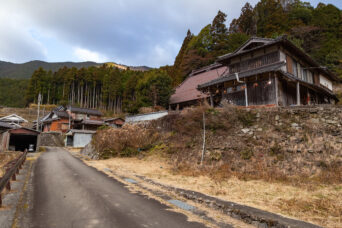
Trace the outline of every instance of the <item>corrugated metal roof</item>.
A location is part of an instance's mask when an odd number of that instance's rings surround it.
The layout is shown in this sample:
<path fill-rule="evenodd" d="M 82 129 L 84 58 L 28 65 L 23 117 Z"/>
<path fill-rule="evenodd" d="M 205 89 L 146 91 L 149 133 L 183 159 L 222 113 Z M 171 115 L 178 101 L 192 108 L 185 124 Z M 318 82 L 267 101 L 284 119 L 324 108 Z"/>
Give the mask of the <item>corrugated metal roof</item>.
<path fill-rule="evenodd" d="M 0 128 L 14 129 L 15 127 L 5 122 L 0 122 Z"/>
<path fill-rule="evenodd" d="M 221 68 L 217 68 L 203 72 L 204 73 L 197 74 L 193 76 L 189 76 L 178 88 L 177 86 L 175 93 L 171 96 L 170 100 L 170 104 L 174 104 L 186 102 L 200 99 L 208 97 L 205 94 L 197 90 L 198 85 L 211 81 L 218 78 L 226 71 L 227 67 L 219 67 Z"/>

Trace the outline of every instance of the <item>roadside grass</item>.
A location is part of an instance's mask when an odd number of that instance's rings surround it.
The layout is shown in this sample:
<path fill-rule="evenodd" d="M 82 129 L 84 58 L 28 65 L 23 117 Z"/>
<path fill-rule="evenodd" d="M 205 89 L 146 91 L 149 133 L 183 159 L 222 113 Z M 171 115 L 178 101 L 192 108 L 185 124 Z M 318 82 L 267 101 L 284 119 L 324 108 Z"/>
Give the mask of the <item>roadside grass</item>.
<path fill-rule="evenodd" d="M 168 160 L 157 154 L 152 154 L 141 159 L 135 158 L 113 158 L 105 160 L 93 161 L 86 161 L 86 163 L 99 169 L 109 168 L 119 175 L 127 177 L 134 177 L 134 175 L 141 175 L 163 184 L 185 189 L 199 192 L 226 200 L 254 207 L 293 218 L 317 224 L 326 227 L 342 227 L 342 200 L 340 196 L 342 195 L 342 184 L 331 184 L 329 185 L 308 183 L 296 186 L 296 185 L 283 182 L 259 180 L 244 180 L 237 177 L 232 173 L 225 175 L 224 168 L 215 174 L 209 174 L 204 170 L 199 169 L 195 170 L 182 171 L 176 170 Z M 215 175 L 221 175 L 219 178 Z"/>
<path fill-rule="evenodd" d="M 4 152 L 0 153 L 0 177 L 2 177 L 5 172 L 4 167 L 6 164 L 14 159 L 19 156 L 20 152 Z"/>

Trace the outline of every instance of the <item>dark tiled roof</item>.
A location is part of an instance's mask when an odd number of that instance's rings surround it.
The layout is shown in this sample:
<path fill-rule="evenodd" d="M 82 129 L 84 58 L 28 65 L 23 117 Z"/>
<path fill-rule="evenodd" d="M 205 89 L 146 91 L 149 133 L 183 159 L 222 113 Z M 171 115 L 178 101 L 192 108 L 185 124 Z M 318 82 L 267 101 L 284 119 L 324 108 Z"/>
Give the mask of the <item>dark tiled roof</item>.
<path fill-rule="evenodd" d="M 69 118 L 69 114 L 65 111 L 53 111 L 54 115 L 55 114 L 60 118 Z"/>
<path fill-rule="evenodd" d="M 278 71 L 285 63 L 283 62 L 278 62 L 273 64 L 272 64 L 256 69 L 246 71 L 238 73 L 239 79 L 240 79 L 254 75 L 260 74 L 268 72 Z M 236 78 L 236 74 L 234 73 L 226 75 L 223 76 L 198 86 L 199 89 L 214 85 L 229 81 L 235 80 Z"/>
<path fill-rule="evenodd" d="M 246 44 L 244 44 L 233 52 L 218 57 L 218 60 L 219 62 L 223 60 L 231 58 L 235 56 L 242 55 L 240 54 L 246 53 L 251 51 L 269 46 L 280 41 L 285 37 L 281 36 L 276 39 L 263 38 L 255 37 L 250 38 L 249 40 L 244 43 Z M 243 47 L 250 42 L 252 41 L 254 40 L 257 42 L 264 41 L 266 42 L 262 45 L 251 49 L 246 50 L 242 50 Z"/>
<path fill-rule="evenodd" d="M 57 120 L 60 120 L 60 118 L 50 118 L 46 119 L 42 121 L 38 122 L 41 124 L 42 123 L 50 123 Z"/>
<path fill-rule="evenodd" d="M 71 112 L 75 113 L 79 113 L 92 115 L 97 116 L 102 116 L 102 114 L 99 110 L 86 108 L 72 107 L 70 107 Z"/>
<path fill-rule="evenodd" d="M 66 111 L 66 108 L 63 106 L 59 106 L 55 108 L 54 111 Z"/>
<path fill-rule="evenodd" d="M 205 83 L 218 78 L 226 71 L 227 67 L 221 67 L 219 68 L 215 68 L 192 76 L 190 75 L 181 85 L 177 87 L 175 93 L 171 96 L 170 100 L 170 104 L 176 104 L 191 101 L 200 99 L 208 97 L 205 94 L 197 90 L 198 85 Z"/>

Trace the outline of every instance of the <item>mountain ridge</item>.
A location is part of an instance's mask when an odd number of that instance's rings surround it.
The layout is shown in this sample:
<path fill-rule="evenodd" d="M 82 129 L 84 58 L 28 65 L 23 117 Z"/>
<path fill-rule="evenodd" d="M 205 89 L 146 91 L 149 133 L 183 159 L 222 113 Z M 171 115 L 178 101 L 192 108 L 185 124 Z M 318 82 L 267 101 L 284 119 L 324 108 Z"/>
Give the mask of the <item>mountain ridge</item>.
<path fill-rule="evenodd" d="M 23 63 L 14 63 L 0 60 L 0 78 L 21 79 L 29 79 L 32 75 L 34 71 L 41 67 L 48 71 L 50 70 L 54 72 L 63 67 L 67 67 L 70 68 L 75 67 L 79 69 L 83 67 L 87 68 L 93 66 L 98 67 L 104 64 L 110 65 L 121 69 L 125 69 L 129 68 L 133 70 L 140 71 L 146 71 L 152 68 L 145 66 L 128 66 L 111 62 L 102 63 L 98 63 L 90 61 L 82 62 L 73 62 L 69 61 L 63 62 L 48 62 L 37 60 L 35 60 Z"/>

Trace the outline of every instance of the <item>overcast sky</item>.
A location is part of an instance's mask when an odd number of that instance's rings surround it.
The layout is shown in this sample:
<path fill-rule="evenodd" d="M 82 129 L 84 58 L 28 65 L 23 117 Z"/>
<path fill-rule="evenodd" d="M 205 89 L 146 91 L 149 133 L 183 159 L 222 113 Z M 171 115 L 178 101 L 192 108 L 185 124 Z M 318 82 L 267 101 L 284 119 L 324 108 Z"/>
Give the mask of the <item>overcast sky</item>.
<path fill-rule="evenodd" d="M 0 60 L 20 63 L 35 60 L 40 60 L 52 62 L 69 61 L 90 61 L 103 62 L 110 61 L 128 65 L 144 65 L 155 67 L 168 64 L 172 65 L 179 50 L 188 28 L 196 34 L 206 25 L 210 23 L 220 9 L 228 14 L 227 25 L 234 18 L 239 16 L 241 8 L 247 1 L 237 0 L 0 0 Z M 311 5 L 316 6 L 318 2 L 331 3 L 342 9 L 342 0 L 311 0 Z M 254 6 L 259 0 L 248 0 Z"/>

